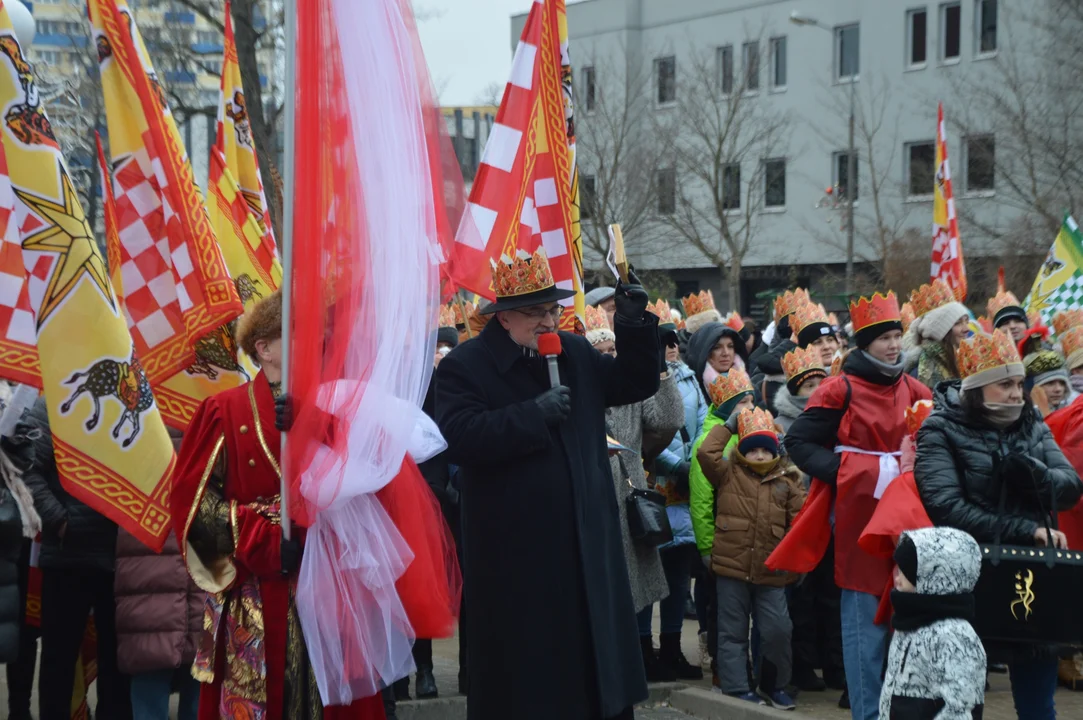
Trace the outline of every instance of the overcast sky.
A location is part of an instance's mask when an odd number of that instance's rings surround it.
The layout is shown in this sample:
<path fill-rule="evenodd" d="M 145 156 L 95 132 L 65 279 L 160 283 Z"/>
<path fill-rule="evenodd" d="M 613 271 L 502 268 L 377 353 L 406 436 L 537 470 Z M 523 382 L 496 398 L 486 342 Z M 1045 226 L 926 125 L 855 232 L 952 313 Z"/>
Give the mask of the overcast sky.
<path fill-rule="evenodd" d="M 420 33 L 433 81 L 440 93 L 441 104 L 446 106 L 471 105 L 479 101 L 489 85 L 499 83 L 502 92 L 508 76 L 512 54 L 510 35 L 510 15 L 528 11 L 533 0 L 413 0 L 418 16 Z"/>

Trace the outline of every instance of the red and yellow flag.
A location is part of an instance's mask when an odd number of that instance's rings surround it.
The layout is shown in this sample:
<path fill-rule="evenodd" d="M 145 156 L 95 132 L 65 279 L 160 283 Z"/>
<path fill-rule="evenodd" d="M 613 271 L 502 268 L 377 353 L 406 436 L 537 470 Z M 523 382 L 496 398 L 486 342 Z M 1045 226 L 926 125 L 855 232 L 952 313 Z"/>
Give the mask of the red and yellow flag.
<path fill-rule="evenodd" d="M 931 280 L 941 279 L 945 281 L 953 288 L 956 298 L 961 302 L 965 301 L 967 290 L 967 284 L 963 252 L 958 229 L 946 143 L 946 135 L 942 104 L 939 103 L 936 148 L 936 171 L 934 187 L 933 232 L 931 267 Z"/>
<path fill-rule="evenodd" d="M 167 102 L 128 7 L 116 0 L 90 0 L 88 5 L 99 61 L 109 135 L 118 237 L 128 256 L 121 269 L 132 336 L 152 383 L 156 385 L 194 364 L 199 340 L 236 317 L 244 310 L 224 261 Z"/>
<path fill-rule="evenodd" d="M 7 11 L 0 6 L 0 105 L 6 109 L 0 132 L 6 172 L 0 173 L 0 208 L 14 208 L 19 229 L 4 238 L 4 271 L 0 279 L 0 302 L 11 309 L 6 334 L 16 333 L 23 344 L 7 348 L 24 356 L 4 361 L 0 373 L 19 381 L 27 380 L 25 369 L 38 365 L 38 386 L 45 392 L 59 478 L 67 491 L 154 548 L 161 548 L 171 527 L 168 505 L 169 477 L 175 459 L 172 446 L 101 257 L 34 82 L 34 73 L 14 34 Z M 24 271 L 17 275 L 10 261 L 14 243 L 20 243 Z"/>
<path fill-rule="evenodd" d="M 511 74 L 482 158 L 448 262 L 447 273 L 454 285 L 493 299 L 490 261 L 505 255 L 513 257 L 519 248 L 532 253 L 539 245 L 545 248 L 557 286 L 575 290 L 575 316 L 566 316 L 562 328 L 583 330 L 582 258 L 571 73 L 565 0 L 537 0 L 532 7 L 515 53 Z"/>

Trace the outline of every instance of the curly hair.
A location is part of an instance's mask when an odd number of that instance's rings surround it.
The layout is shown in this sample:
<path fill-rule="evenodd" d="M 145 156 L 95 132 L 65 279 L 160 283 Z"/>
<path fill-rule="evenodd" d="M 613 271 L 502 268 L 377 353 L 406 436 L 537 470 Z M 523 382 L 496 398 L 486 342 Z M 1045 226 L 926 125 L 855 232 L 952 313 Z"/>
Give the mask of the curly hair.
<path fill-rule="evenodd" d="M 276 291 L 268 297 L 255 304 L 241 316 L 238 322 L 236 332 L 237 343 L 246 354 L 259 365 L 256 343 L 261 340 L 270 341 L 282 338 L 282 297 L 280 291 Z"/>

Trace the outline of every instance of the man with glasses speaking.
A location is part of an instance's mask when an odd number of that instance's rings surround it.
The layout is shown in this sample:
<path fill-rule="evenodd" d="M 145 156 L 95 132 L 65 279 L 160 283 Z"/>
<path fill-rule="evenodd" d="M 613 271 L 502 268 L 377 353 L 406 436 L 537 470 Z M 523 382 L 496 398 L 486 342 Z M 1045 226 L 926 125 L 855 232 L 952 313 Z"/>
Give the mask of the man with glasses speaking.
<path fill-rule="evenodd" d="M 632 705 L 648 698 L 606 444 L 605 408 L 638 402 L 653 396 L 658 389 L 661 359 L 656 317 L 646 312 L 648 296 L 635 278 L 615 291 L 616 358 L 596 352 L 582 336 L 560 332 L 559 385 L 552 388 L 546 359 L 538 354 L 540 335 L 556 332 L 563 310 L 559 303 L 574 292 L 555 286 L 544 250 L 502 259 L 492 270 L 497 301 L 484 311 L 494 315 L 476 339 L 459 346 L 442 361 L 436 375 L 436 419 L 448 443 L 448 460 L 460 467 L 463 545 L 470 676 L 468 720 L 632 719 Z"/>

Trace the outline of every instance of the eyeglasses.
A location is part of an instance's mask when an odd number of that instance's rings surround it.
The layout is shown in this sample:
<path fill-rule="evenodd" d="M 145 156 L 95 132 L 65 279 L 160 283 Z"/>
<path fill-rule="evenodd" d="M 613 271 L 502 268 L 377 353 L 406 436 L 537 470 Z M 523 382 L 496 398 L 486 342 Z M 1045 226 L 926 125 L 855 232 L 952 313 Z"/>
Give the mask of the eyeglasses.
<path fill-rule="evenodd" d="M 559 321 L 565 311 L 563 306 L 558 305 L 551 308 L 532 307 L 525 309 L 516 309 L 515 312 L 536 321 L 541 321 L 547 316 L 555 321 Z"/>

